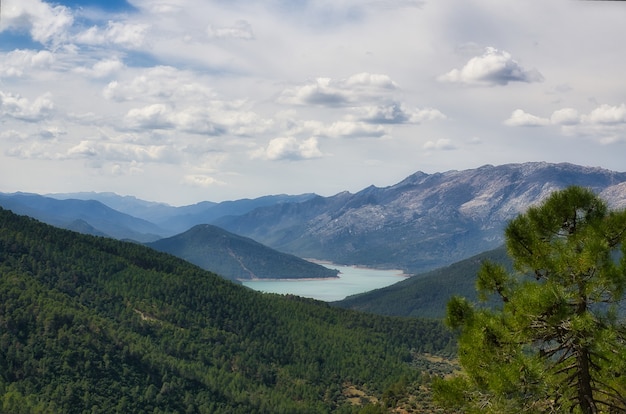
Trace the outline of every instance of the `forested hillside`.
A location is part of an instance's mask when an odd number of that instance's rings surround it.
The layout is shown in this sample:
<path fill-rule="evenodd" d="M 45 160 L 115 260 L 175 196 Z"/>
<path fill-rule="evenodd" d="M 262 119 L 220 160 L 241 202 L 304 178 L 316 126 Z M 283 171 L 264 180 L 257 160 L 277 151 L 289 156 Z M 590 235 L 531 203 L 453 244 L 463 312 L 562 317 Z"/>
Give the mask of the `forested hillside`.
<path fill-rule="evenodd" d="M 231 280 L 244 279 L 288 279 L 311 278 L 332 278 L 337 277 L 339 272 L 305 260 L 295 256 L 277 251 L 246 237 L 239 236 L 212 225 L 205 224 L 196 226 L 181 234 L 146 244 L 159 251 L 170 253 Z"/>
<path fill-rule="evenodd" d="M 453 296 L 458 295 L 465 297 L 472 301 L 478 301 L 478 296 L 476 290 L 476 277 L 481 266 L 487 260 L 510 267 L 511 263 L 504 246 L 497 249 L 491 250 L 453 264 L 414 276 L 389 286 L 360 294 L 354 295 L 333 303 L 335 306 L 383 315 L 396 316 L 406 316 L 436 318 L 445 318 L 447 304 Z"/>
<path fill-rule="evenodd" d="M 439 322 L 374 316 L 338 309 L 316 301 L 262 294 L 232 283 L 177 258 L 138 245 L 61 230 L 0 209 L 0 410 L 12 413 L 109 413 L 113 412 L 134 413 L 182 412 L 193 413 L 278 413 L 357 412 L 367 403 L 396 404 L 398 396 L 425 380 L 417 366 L 425 366 L 419 352 L 452 352 L 454 339 Z M 363 396 L 356 400 L 348 398 L 355 394 Z"/>

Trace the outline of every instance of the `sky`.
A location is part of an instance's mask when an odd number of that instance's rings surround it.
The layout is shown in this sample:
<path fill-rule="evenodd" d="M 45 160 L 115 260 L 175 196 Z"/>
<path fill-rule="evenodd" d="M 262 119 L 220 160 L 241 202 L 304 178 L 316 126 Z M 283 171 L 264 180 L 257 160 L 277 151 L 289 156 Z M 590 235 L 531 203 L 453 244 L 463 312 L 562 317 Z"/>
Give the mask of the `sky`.
<path fill-rule="evenodd" d="M 433 173 L 531 161 L 565 162 L 626 172 L 626 2 L 563 0 L 78 0 L 70 1 L 2 0 L 0 8 L 0 192 L 68 193 L 86 191 L 109 192 L 177 205 L 258 197 L 262 195 L 316 193 L 327 197 L 343 191 L 356 192 L 370 185 L 389 186 L 418 171 Z"/>

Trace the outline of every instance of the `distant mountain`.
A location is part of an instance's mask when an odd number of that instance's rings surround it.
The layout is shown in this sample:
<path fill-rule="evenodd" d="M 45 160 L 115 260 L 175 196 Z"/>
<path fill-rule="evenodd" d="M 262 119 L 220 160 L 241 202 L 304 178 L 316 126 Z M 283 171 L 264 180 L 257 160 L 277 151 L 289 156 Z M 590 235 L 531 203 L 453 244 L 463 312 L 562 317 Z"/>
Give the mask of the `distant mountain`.
<path fill-rule="evenodd" d="M 146 244 L 159 251 L 166 252 L 184 259 L 203 268 L 233 280 L 240 279 L 278 279 L 322 278 L 337 277 L 338 272 L 289 254 L 282 253 L 267 247 L 251 239 L 233 234 L 212 225 L 205 224 L 196 226 L 181 234 Z"/>
<path fill-rule="evenodd" d="M 26 215 L 55 226 L 94 235 L 104 235 L 112 238 L 134 240 L 140 242 L 147 242 L 156 240 L 165 236 L 166 231 L 155 224 L 120 212 L 109 207 L 98 201 L 92 200 L 80 200 L 74 199 L 60 200 L 35 194 L 19 193 L 8 194 L 0 193 L 0 207 L 10 210 L 17 214 Z"/>
<path fill-rule="evenodd" d="M 331 303 L 333 306 L 383 315 L 411 317 L 442 318 L 446 316 L 446 305 L 453 295 L 461 296 L 475 302 L 478 298 L 475 285 L 478 272 L 483 262 L 487 260 L 504 265 L 510 269 L 512 264 L 503 246 L 453 264 L 411 277 L 390 286 L 351 296 L 339 301 Z"/>
<path fill-rule="evenodd" d="M 301 257 L 320 259 L 348 265 L 354 264 L 383 268 L 400 268 L 409 273 L 419 273 L 447 265 L 498 246 L 503 243 L 502 232 L 507 222 L 554 191 L 574 184 L 591 188 L 615 207 L 626 207 L 626 173 L 569 164 L 525 163 L 497 166 L 487 165 L 476 169 L 429 174 L 418 172 L 394 185 L 382 188 L 371 186 L 356 193 L 343 192 L 330 197 L 322 197 L 314 194 L 278 195 L 216 203 L 207 201 L 188 206 L 176 207 L 108 193 L 79 193 L 74 196 L 101 200 L 82 200 L 82 204 L 92 202 L 92 207 L 79 206 L 80 200 L 56 200 L 59 204 L 52 203 L 47 196 L 45 205 L 31 194 L 28 204 L 23 194 L 2 195 L 0 205 L 9 208 L 20 196 L 17 212 L 32 216 L 54 225 L 117 238 L 147 242 L 181 233 L 198 224 L 214 224 L 232 233 L 248 237 L 274 249 Z M 110 208 L 103 208 L 103 202 L 128 213 L 115 216 Z M 82 220 L 81 226 L 76 227 L 75 220 Z M 70 195 L 55 195 L 62 198 Z"/>
<path fill-rule="evenodd" d="M 60 200 L 66 200 L 70 199 L 81 200 L 93 200 L 98 201 L 107 206 L 118 211 L 156 224 L 164 218 L 168 218 L 176 215 L 179 208 L 164 203 L 141 200 L 133 196 L 122 196 L 112 192 L 77 192 L 73 193 L 60 193 L 46 194 L 46 196 Z M 208 206 L 216 204 L 207 202 L 202 204 Z"/>
<path fill-rule="evenodd" d="M 159 203 L 141 200 L 131 196 L 122 196 L 108 192 L 101 193 L 95 192 L 83 192 L 79 193 L 52 194 L 48 196 L 59 199 L 69 199 L 96 200 L 118 211 L 152 222 L 161 228 L 166 229 L 169 236 L 183 232 L 198 224 L 210 224 L 220 217 L 242 215 L 260 207 L 264 207 L 286 203 L 299 203 L 315 197 L 315 194 L 288 195 L 271 195 L 250 199 L 244 199 L 220 202 L 203 201 L 192 205 L 176 207 L 163 203 Z"/>
<path fill-rule="evenodd" d="M 476 169 L 432 174 L 417 172 L 395 185 L 383 188 L 371 186 L 355 194 L 344 192 L 331 197 L 315 197 L 304 202 L 278 205 L 257 209 L 241 216 L 221 218 L 213 223 L 234 233 L 250 237 L 271 247 L 303 257 L 323 259 L 342 264 L 356 264 L 387 268 L 401 268 L 410 273 L 417 273 L 447 265 L 503 244 L 503 229 L 509 220 L 546 197 L 552 192 L 570 185 L 582 185 L 604 196 L 613 206 L 626 201 L 626 173 L 569 164 L 527 163 L 497 166 L 487 165 Z"/>

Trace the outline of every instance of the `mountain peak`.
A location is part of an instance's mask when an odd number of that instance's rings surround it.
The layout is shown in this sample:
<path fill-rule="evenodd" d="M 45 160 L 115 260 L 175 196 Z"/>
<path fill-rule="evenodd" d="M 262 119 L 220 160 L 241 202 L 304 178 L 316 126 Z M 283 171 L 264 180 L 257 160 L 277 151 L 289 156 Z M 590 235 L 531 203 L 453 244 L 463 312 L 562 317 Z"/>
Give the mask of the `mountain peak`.
<path fill-rule="evenodd" d="M 508 221 L 532 205 L 541 201 L 553 191 L 572 185 L 584 186 L 598 193 L 605 191 L 610 206 L 626 198 L 625 187 L 610 188 L 626 181 L 626 174 L 595 167 L 584 167 L 566 163 L 531 162 L 496 166 L 485 165 L 475 169 L 429 174 L 419 171 L 392 186 L 381 188 L 370 186 L 354 194 L 343 192 L 341 202 L 305 202 L 288 211 L 269 207 L 251 217 L 245 215 L 219 222 L 228 230 L 245 235 L 275 248 L 305 257 L 324 259 L 338 263 L 393 268 L 400 267 L 409 272 L 423 271 L 448 264 L 496 247 L 503 242 L 503 229 Z"/>

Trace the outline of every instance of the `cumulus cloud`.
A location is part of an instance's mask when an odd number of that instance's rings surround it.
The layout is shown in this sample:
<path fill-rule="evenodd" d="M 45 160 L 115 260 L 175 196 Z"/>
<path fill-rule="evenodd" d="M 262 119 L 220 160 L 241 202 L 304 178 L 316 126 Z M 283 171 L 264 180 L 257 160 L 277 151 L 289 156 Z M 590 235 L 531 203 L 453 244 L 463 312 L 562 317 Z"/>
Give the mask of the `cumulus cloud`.
<path fill-rule="evenodd" d="M 516 109 L 511 115 L 504 123 L 509 126 L 529 126 L 533 127 L 538 126 L 544 126 L 550 124 L 550 119 L 544 118 L 539 117 L 528 113 L 520 109 Z"/>
<path fill-rule="evenodd" d="M 26 50 L 17 49 L 6 54 L 0 63 L 0 77 L 21 77 L 30 70 L 50 67 L 54 61 L 54 56 L 51 52 L 43 50 L 42 51 Z"/>
<path fill-rule="evenodd" d="M 180 109 L 176 109 L 169 105 L 158 103 L 132 109 L 128 111 L 125 117 L 125 124 L 128 128 L 140 130 L 171 129 L 193 134 L 206 135 L 221 135 L 227 133 L 238 136 L 247 136 L 266 132 L 274 126 L 272 119 L 263 119 L 256 113 L 231 106 L 227 103 L 220 101 L 206 103 L 205 106 L 191 105 Z"/>
<path fill-rule="evenodd" d="M 565 108 L 558 110 L 554 111 L 550 118 L 550 122 L 553 124 L 562 125 L 574 125 L 580 123 L 580 116 L 579 112 L 575 109 L 571 108 Z"/>
<path fill-rule="evenodd" d="M 19 95 L 0 91 L 0 115 L 11 117 L 19 120 L 31 122 L 37 122 L 50 116 L 54 109 L 54 104 L 51 98 L 51 94 L 47 93 L 40 96 L 31 101 Z"/>
<path fill-rule="evenodd" d="M 535 126 L 558 125 L 566 126 L 585 125 L 609 126 L 616 125 L 626 125 L 626 104 L 623 103 L 618 106 L 603 104 L 594 109 L 588 114 L 580 115 L 578 110 L 571 108 L 564 108 L 554 111 L 549 118 L 544 118 L 527 113 L 521 109 L 516 109 L 504 123 L 510 126 Z"/>
<path fill-rule="evenodd" d="M 416 124 L 427 121 L 440 120 L 446 118 L 444 114 L 438 110 L 433 108 L 426 108 L 422 109 L 416 108 L 407 108 L 404 104 L 394 102 L 385 105 L 367 106 L 358 109 L 360 113 L 359 118 L 365 122 L 379 124 L 398 124 L 411 123 Z"/>
<path fill-rule="evenodd" d="M 620 106 L 613 106 L 604 104 L 592 110 L 590 114 L 583 117 L 584 122 L 596 124 L 621 124 L 626 123 L 626 106 L 623 102 Z"/>
<path fill-rule="evenodd" d="M 338 106 L 342 106 L 348 104 L 350 100 L 348 94 L 343 90 L 333 85 L 330 78 L 317 78 L 314 82 L 298 87 L 284 90 L 279 98 L 279 102 L 287 104 L 304 105 Z"/>
<path fill-rule="evenodd" d="M 162 130 L 174 129 L 193 134 L 206 135 L 216 135 L 223 134 L 225 130 L 224 126 L 218 124 L 211 119 L 211 115 L 208 109 L 204 107 L 194 106 L 187 107 L 181 110 L 175 110 L 170 106 L 159 103 L 129 110 L 125 117 L 125 121 L 127 126 L 132 129 Z"/>
<path fill-rule="evenodd" d="M 266 147 L 256 151 L 251 154 L 251 158 L 260 158 L 273 161 L 280 160 L 289 160 L 293 161 L 310 159 L 322 157 L 323 155 L 318 146 L 318 142 L 317 138 L 313 137 L 300 141 L 293 137 L 279 137 L 271 140 Z"/>
<path fill-rule="evenodd" d="M 87 76 L 95 78 L 103 78 L 108 77 L 118 72 L 124 68 L 123 62 L 116 58 L 108 59 L 101 60 L 97 62 L 91 67 L 81 67 L 74 69 L 77 73 L 86 75 Z"/>
<path fill-rule="evenodd" d="M 33 40 L 46 45 L 57 45 L 67 38 L 67 31 L 72 26 L 74 19 L 70 9 L 61 5 L 55 5 L 39 0 L 21 0 L 12 2 L 11 7 L 2 7 L 2 19 L 3 27 L 9 30 L 22 31 L 28 32 Z"/>
<path fill-rule="evenodd" d="M 139 108 L 134 108 L 128 111 L 125 118 L 127 124 L 132 128 L 155 129 L 170 129 L 174 127 L 174 124 L 171 119 L 171 109 L 163 104 L 155 104 Z"/>
<path fill-rule="evenodd" d="M 394 103 L 389 105 L 371 106 L 362 108 L 362 120 L 369 123 L 388 124 L 400 124 L 409 122 L 411 116 L 401 104 Z"/>
<path fill-rule="evenodd" d="M 325 106 L 330 107 L 352 106 L 360 102 L 376 99 L 386 96 L 389 92 L 399 87 L 389 76 L 381 74 L 359 73 L 344 79 L 335 80 L 327 77 L 317 79 L 304 85 L 286 89 L 281 94 L 278 101 L 285 104 Z"/>
<path fill-rule="evenodd" d="M 447 73 L 439 77 L 439 81 L 475 85 L 506 85 L 510 82 L 539 82 L 543 81 L 543 76 L 536 69 L 526 70 L 506 51 L 501 51 L 492 47 L 488 47 L 482 55 L 471 58 L 461 69 L 454 69 Z"/>
<path fill-rule="evenodd" d="M 573 108 L 564 108 L 554 111 L 549 118 L 544 118 L 527 113 L 520 109 L 515 110 L 512 114 L 510 118 L 503 123 L 509 126 L 542 126 L 555 125 L 561 127 L 561 132 L 566 135 L 575 135 L 591 137 L 604 144 L 626 140 L 626 104 L 623 103 L 619 105 L 613 105 L 603 104 L 593 109 L 587 114 L 580 114 L 579 111 Z"/>

